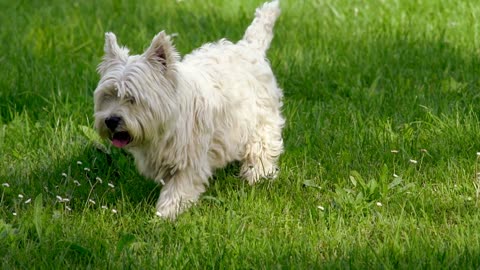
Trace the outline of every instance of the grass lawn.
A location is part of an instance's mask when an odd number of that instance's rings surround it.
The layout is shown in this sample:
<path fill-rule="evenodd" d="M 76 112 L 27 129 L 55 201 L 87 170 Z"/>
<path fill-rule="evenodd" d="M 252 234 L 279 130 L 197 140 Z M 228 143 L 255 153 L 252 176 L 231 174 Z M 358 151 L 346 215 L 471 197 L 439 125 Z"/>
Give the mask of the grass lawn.
<path fill-rule="evenodd" d="M 225 37 L 234 41 L 241 38 L 261 0 L 233 1 L 201 0 L 17 1 L 0 0 L 0 184 L 0 269 L 60 269 L 83 268 L 108 269 L 175 269 L 180 268 L 277 269 L 347 268 L 360 269 L 436 269 L 443 268 L 476 269 L 480 268 L 480 181 L 477 174 L 480 170 L 480 5 L 474 1 L 438 0 L 343 0 L 281 1 L 282 14 L 276 25 L 276 34 L 268 55 L 285 95 L 284 112 L 287 122 L 284 132 L 285 152 L 281 159 L 281 174 L 275 182 L 267 181 L 252 187 L 237 178 L 238 167 L 234 164 L 218 172 L 198 204 L 173 222 L 157 219 L 154 207 L 160 188 L 138 174 L 129 155 L 98 140 L 93 129 L 93 91 L 99 78 L 95 70 L 103 53 L 104 32 L 111 31 L 134 53 L 142 53 L 157 32 L 179 33 L 174 42 L 182 55 L 206 42 Z"/>

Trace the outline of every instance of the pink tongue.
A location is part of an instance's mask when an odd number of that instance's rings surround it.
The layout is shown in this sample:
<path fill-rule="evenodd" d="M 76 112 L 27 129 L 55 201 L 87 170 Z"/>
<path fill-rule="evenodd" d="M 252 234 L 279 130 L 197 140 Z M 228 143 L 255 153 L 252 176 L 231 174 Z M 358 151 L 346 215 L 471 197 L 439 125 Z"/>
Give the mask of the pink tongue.
<path fill-rule="evenodd" d="M 114 139 L 113 138 L 112 143 L 115 147 L 121 148 L 127 145 L 129 141 L 127 140 L 118 139 Z"/>

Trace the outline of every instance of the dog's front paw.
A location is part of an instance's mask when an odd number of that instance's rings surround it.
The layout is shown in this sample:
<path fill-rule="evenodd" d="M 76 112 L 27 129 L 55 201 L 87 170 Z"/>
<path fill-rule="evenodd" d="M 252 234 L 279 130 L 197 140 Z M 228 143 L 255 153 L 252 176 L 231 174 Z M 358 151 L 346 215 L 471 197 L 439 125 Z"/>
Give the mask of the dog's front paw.
<path fill-rule="evenodd" d="M 173 220 L 175 220 L 177 216 L 181 211 L 181 207 L 180 203 L 177 203 L 173 201 L 163 201 L 159 200 L 157 203 L 156 208 L 156 215 L 161 218 Z"/>
<path fill-rule="evenodd" d="M 193 201 L 184 200 L 178 199 L 180 200 L 165 199 L 159 198 L 159 199 L 156 206 L 156 215 L 159 217 L 166 219 L 175 220 L 178 215 L 193 204 L 194 204 Z"/>

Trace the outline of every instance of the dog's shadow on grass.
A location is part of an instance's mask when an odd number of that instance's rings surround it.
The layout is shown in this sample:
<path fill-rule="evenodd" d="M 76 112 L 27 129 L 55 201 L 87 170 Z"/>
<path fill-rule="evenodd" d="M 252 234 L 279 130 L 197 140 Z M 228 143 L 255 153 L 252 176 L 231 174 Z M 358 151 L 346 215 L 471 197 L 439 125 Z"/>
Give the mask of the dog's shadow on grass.
<path fill-rule="evenodd" d="M 84 151 L 71 158 L 63 160 L 55 165 L 47 171 L 36 173 L 39 181 L 35 183 L 36 192 L 43 190 L 46 201 L 55 204 L 63 204 L 74 211 L 86 207 L 116 209 L 126 206 L 134 208 L 140 205 L 150 205 L 152 212 L 162 187 L 153 181 L 142 176 L 136 169 L 133 158 L 130 154 L 120 149 L 112 148 L 107 152 L 89 143 Z M 224 168 L 216 171 L 205 193 L 207 204 L 210 198 L 221 197 L 228 190 L 236 190 L 247 184 L 239 178 L 239 164 L 233 163 Z M 49 179 L 47 182 L 41 179 Z"/>
<path fill-rule="evenodd" d="M 43 186 L 36 189 L 43 189 L 44 193 L 47 193 L 47 202 L 50 198 L 53 203 L 62 203 L 74 210 L 83 208 L 86 206 L 93 208 L 117 209 L 126 206 L 136 207 L 138 205 L 144 203 L 154 205 L 159 193 L 160 188 L 156 183 L 141 176 L 136 170 L 133 159 L 128 153 L 118 149 L 111 149 L 107 152 L 103 151 L 91 144 L 88 144 L 84 151 L 73 157 L 62 161 L 56 164 L 48 173 L 51 180 L 47 181 L 43 181 Z"/>

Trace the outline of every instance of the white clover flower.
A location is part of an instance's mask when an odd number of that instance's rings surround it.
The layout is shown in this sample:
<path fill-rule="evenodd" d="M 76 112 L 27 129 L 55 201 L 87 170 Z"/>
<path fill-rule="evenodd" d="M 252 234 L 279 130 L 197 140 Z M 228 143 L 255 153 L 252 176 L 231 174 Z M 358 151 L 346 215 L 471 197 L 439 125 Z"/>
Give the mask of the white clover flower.
<path fill-rule="evenodd" d="M 394 149 L 392 151 L 391 149 L 391 153 L 395 154 L 399 153 L 399 151 Z"/>
<path fill-rule="evenodd" d="M 101 185 L 103 182 L 103 180 L 99 177 L 94 178 L 97 180 L 95 181 L 98 181 Z"/>
<path fill-rule="evenodd" d="M 82 185 L 78 182 L 80 181 L 75 180 L 73 181 L 75 185 L 76 184 L 78 186 Z"/>
<path fill-rule="evenodd" d="M 102 205 L 101 208 L 104 209 L 108 209 L 108 207 L 106 205 Z"/>
<path fill-rule="evenodd" d="M 382 207 L 384 205 L 380 202 L 378 202 L 375 204 L 379 207 Z"/>
<path fill-rule="evenodd" d="M 113 212 L 111 213 L 117 214 L 119 212 L 115 209 L 110 210 Z"/>
<path fill-rule="evenodd" d="M 17 213 L 16 212 L 12 212 L 13 217 L 14 216 L 17 216 Z"/>
<path fill-rule="evenodd" d="M 62 202 L 68 202 L 71 200 L 67 198 L 62 198 Z"/>
<path fill-rule="evenodd" d="M 57 195 L 56 194 L 56 199 L 61 202 L 63 201 L 63 198 L 61 196 Z"/>
<path fill-rule="evenodd" d="M 319 205 L 319 206 L 316 207 L 322 211 L 326 210 L 325 209 L 324 207 Z"/>
<path fill-rule="evenodd" d="M 8 187 L 6 188 L 10 187 L 9 183 L 5 183 L 7 182 L 3 183 L 2 184 L 3 187 Z"/>
<path fill-rule="evenodd" d="M 477 152 L 476 155 L 480 157 L 480 152 Z"/>
<path fill-rule="evenodd" d="M 394 173 L 393 176 L 394 178 L 398 178 L 399 176 L 398 175 Z"/>
<path fill-rule="evenodd" d="M 416 160 L 410 159 L 409 162 L 413 164 L 417 164 L 419 162 Z"/>
<path fill-rule="evenodd" d="M 163 185 L 165 185 L 165 183 L 163 179 L 160 179 L 160 183 Z"/>
<path fill-rule="evenodd" d="M 82 165 L 83 163 L 81 161 L 77 161 L 77 165 Z"/>
<path fill-rule="evenodd" d="M 110 188 L 114 188 L 115 186 L 110 182 L 109 181 L 108 185 Z"/>
<path fill-rule="evenodd" d="M 428 153 L 427 149 L 421 149 L 420 151 L 424 153 Z"/>
<path fill-rule="evenodd" d="M 23 203 L 27 204 L 31 203 L 31 198 L 28 199 Z"/>
<path fill-rule="evenodd" d="M 90 170 L 90 168 L 86 167 L 85 166 L 84 171 L 85 171 L 89 172 Z"/>
<path fill-rule="evenodd" d="M 18 198 L 23 199 L 25 197 L 21 194 L 18 194 Z"/>
<path fill-rule="evenodd" d="M 63 172 L 61 175 L 66 178 L 67 178 L 67 174 Z"/>
<path fill-rule="evenodd" d="M 93 200 L 91 199 L 87 200 L 92 204 L 96 204 L 97 203 Z"/>
<path fill-rule="evenodd" d="M 65 208 L 67 211 L 71 211 L 73 209 L 69 208 L 71 207 L 65 206 Z"/>
<path fill-rule="evenodd" d="M 163 217 L 163 215 L 158 211 L 157 210 L 156 215 L 159 217 Z"/>

